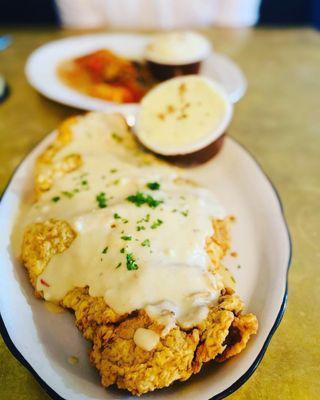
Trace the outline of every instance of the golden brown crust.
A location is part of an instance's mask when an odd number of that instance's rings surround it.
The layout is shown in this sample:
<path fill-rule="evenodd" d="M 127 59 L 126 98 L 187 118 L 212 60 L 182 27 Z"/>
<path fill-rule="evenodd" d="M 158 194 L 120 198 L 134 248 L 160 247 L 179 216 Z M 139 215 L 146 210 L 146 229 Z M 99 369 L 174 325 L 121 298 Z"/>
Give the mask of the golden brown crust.
<path fill-rule="evenodd" d="M 199 372 L 202 366 L 202 364 L 211 360 L 214 360 L 216 356 L 224 351 L 225 347 L 224 342 L 227 336 L 234 317 L 233 313 L 229 311 L 223 310 L 211 310 L 210 314 L 205 322 L 205 328 L 202 332 L 201 337 L 201 343 L 198 347 L 195 355 L 195 359 L 193 367 L 195 373 Z"/>
<path fill-rule="evenodd" d="M 62 158 L 55 159 L 60 150 L 72 141 L 73 135 L 71 127 L 77 122 L 78 118 L 76 117 L 71 117 L 62 123 L 58 130 L 56 138 L 37 159 L 35 171 L 35 191 L 38 196 L 51 188 L 55 180 L 67 173 L 76 170 L 82 163 L 81 155 L 77 154 L 69 154 Z"/>
<path fill-rule="evenodd" d="M 146 351 L 137 346 L 133 339 L 136 329 L 141 328 L 151 329 L 160 334 L 160 327 L 151 321 L 144 311 L 133 314 L 118 324 L 103 325 L 94 330 L 93 341 L 94 345 L 90 357 L 92 362 L 100 372 L 102 384 L 106 387 L 115 384 L 120 388 L 124 388 L 135 394 L 140 395 L 158 388 L 166 387 L 176 380 L 182 381 L 188 379 L 193 373 L 197 373 L 201 370 L 203 363 L 213 360 L 220 361 L 236 354 L 244 348 L 250 336 L 257 331 L 257 322 L 255 316 L 250 314 L 237 317 L 235 314 L 242 305 L 239 299 L 230 295 L 224 297 L 216 307 L 212 307 L 206 320 L 197 328 L 187 330 L 177 327 L 171 330 L 168 335 L 161 339 L 156 348 L 150 351 Z M 234 310 L 227 310 L 232 304 L 236 306 Z"/>
<path fill-rule="evenodd" d="M 97 329 L 94 336 L 94 345 L 90 357 L 92 362 L 100 372 L 102 384 L 106 387 L 116 383 L 119 388 L 123 388 L 139 395 L 151 391 L 157 388 L 169 386 L 175 380 L 186 380 L 193 373 L 192 364 L 195 350 L 199 341 L 199 336 L 197 330 L 186 332 L 178 328 L 172 329 L 169 334 L 162 338 L 156 348 L 150 351 L 146 351 L 137 346 L 133 339 L 136 329 L 141 328 L 157 329 L 147 315 L 141 310 L 135 317 L 127 319 L 119 325 L 115 327 L 108 326 Z"/>
<path fill-rule="evenodd" d="M 69 247 L 76 236 L 76 234 L 67 222 L 53 219 L 42 223 L 35 223 L 28 226 L 23 238 L 22 249 L 22 261 L 30 276 L 31 283 L 35 286 L 37 277 L 41 274 L 52 257 L 56 254 L 61 253 Z"/>
<path fill-rule="evenodd" d="M 229 358 L 238 354 L 245 348 L 249 339 L 252 334 L 256 334 L 258 327 L 258 323 L 257 319 L 255 315 L 250 313 L 251 314 L 239 315 L 239 317 L 235 317 L 229 332 L 226 343 L 226 348 L 221 355 L 220 354 L 215 361 L 222 362 Z"/>
<path fill-rule="evenodd" d="M 86 339 L 92 340 L 94 332 L 97 327 L 115 323 L 125 318 L 128 315 L 119 315 L 108 306 L 107 305 L 102 297 L 90 297 L 88 287 L 85 288 L 76 288 L 71 291 L 62 299 L 61 304 L 62 306 L 71 310 L 74 312 L 76 320 L 76 325 L 83 334 Z"/>
<path fill-rule="evenodd" d="M 230 218 L 226 217 L 228 218 L 222 219 L 217 219 L 213 220 L 213 226 L 214 232 L 213 236 L 207 239 L 206 246 L 207 251 L 215 270 L 219 268 L 221 261 L 226 254 L 229 249 L 230 245 L 229 246 L 230 240 L 229 232 L 230 222 Z"/>

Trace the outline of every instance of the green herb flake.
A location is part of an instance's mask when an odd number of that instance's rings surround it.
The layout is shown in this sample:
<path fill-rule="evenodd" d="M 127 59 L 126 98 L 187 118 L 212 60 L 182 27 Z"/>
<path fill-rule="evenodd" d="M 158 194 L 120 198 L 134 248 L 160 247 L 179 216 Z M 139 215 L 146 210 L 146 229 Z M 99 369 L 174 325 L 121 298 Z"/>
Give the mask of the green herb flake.
<path fill-rule="evenodd" d="M 147 229 L 143 226 L 137 226 L 136 229 L 138 231 L 139 231 Z"/>
<path fill-rule="evenodd" d="M 146 247 L 150 247 L 150 240 L 149 239 L 145 239 L 141 244 L 141 246 Z"/>
<path fill-rule="evenodd" d="M 113 215 L 114 219 L 121 219 L 121 217 L 118 213 L 114 213 Z"/>
<path fill-rule="evenodd" d="M 60 196 L 56 196 L 51 199 L 51 200 L 56 203 L 57 202 L 60 200 Z"/>
<path fill-rule="evenodd" d="M 81 183 L 81 185 L 85 186 L 88 185 L 88 181 L 86 180 L 82 180 Z"/>
<path fill-rule="evenodd" d="M 181 216 L 182 215 L 186 217 L 188 216 L 189 212 L 189 210 L 188 210 L 181 212 Z"/>
<path fill-rule="evenodd" d="M 123 141 L 123 138 L 115 132 L 112 132 L 111 136 L 115 141 L 119 143 Z"/>
<path fill-rule="evenodd" d="M 110 173 L 116 173 L 118 170 L 115 168 L 111 169 L 110 168 Z"/>
<path fill-rule="evenodd" d="M 127 268 L 129 271 L 133 270 L 137 270 L 139 268 L 134 257 L 132 253 L 128 253 L 126 256 L 126 262 Z"/>
<path fill-rule="evenodd" d="M 120 179 L 117 179 L 112 182 L 113 184 L 114 185 L 118 185 L 120 183 Z"/>
<path fill-rule="evenodd" d="M 125 248 L 122 248 L 120 251 L 120 253 L 124 254 L 123 253 L 125 252 Z"/>
<path fill-rule="evenodd" d="M 132 236 L 129 236 L 125 235 L 120 237 L 122 238 L 120 239 L 127 241 L 131 241 L 132 240 Z"/>
<path fill-rule="evenodd" d="M 149 184 L 148 182 L 146 186 L 150 189 L 150 190 L 155 191 L 160 189 L 160 184 L 157 182 L 149 182 Z"/>
<path fill-rule="evenodd" d="M 128 219 L 122 218 L 122 222 L 125 224 L 126 224 L 130 221 Z"/>
<path fill-rule="evenodd" d="M 144 204 L 146 204 L 151 208 L 156 208 L 158 205 L 163 203 L 163 201 L 154 199 L 153 197 L 149 195 L 145 195 L 145 194 L 141 192 L 138 192 L 134 195 L 129 196 L 128 195 L 127 200 L 133 203 L 138 207 L 139 207 Z"/>
<path fill-rule="evenodd" d="M 155 229 L 159 227 L 159 226 L 163 224 L 163 221 L 159 219 L 158 219 L 151 225 L 151 229 Z"/>
<path fill-rule="evenodd" d="M 74 193 L 67 191 L 62 191 L 61 194 L 66 197 L 70 199 L 71 198 L 74 196 Z"/>
<path fill-rule="evenodd" d="M 143 222 L 149 222 L 150 220 L 150 214 L 147 214 L 145 217 L 138 220 L 137 219 L 137 224 L 139 224 Z"/>
<path fill-rule="evenodd" d="M 102 254 L 106 254 L 108 250 L 108 246 L 107 246 L 103 249 Z"/>
<path fill-rule="evenodd" d="M 122 261 L 121 263 L 120 261 L 116 267 L 117 268 L 118 268 L 122 265 Z"/>
<path fill-rule="evenodd" d="M 107 207 L 107 203 L 106 194 L 103 192 L 99 193 L 96 197 L 96 200 L 98 204 L 98 207 L 101 208 L 105 208 Z"/>
<path fill-rule="evenodd" d="M 151 218 L 150 214 L 147 214 L 144 220 L 146 221 L 144 222 L 149 222 L 150 220 L 150 216 Z"/>

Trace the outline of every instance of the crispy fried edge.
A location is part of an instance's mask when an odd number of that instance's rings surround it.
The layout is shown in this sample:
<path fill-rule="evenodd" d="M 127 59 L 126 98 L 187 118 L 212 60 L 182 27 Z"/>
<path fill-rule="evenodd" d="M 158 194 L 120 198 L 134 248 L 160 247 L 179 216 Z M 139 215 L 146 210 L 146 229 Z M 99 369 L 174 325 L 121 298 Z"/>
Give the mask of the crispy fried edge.
<path fill-rule="evenodd" d="M 36 196 L 39 197 L 44 192 L 50 190 L 55 180 L 67 173 L 76 170 L 82 163 L 82 157 L 78 154 L 73 154 L 67 155 L 61 159 L 57 160 L 53 160 L 61 149 L 71 142 L 73 137 L 72 126 L 80 119 L 77 117 L 70 117 L 62 123 L 58 129 L 57 135 L 55 139 L 36 160 L 35 173 L 35 188 Z"/>

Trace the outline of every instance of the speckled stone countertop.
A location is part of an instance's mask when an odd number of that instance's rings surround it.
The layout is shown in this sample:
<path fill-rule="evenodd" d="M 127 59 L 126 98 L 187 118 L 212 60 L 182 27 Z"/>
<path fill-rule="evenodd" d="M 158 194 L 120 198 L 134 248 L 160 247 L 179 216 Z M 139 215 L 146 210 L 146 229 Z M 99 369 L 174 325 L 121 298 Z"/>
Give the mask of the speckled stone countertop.
<path fill-rule="evenodd" d="M 320 320 L 319 316 L 320 300 L 320 73 L 320 33 L 307 29 L 281 29 L 234 30 L 214 29 L 205 31 L 213 41 L 216 50 L 226 53 L 239 64 L 247 76 L 249 84 L 247 95 L 236 105 L 234 118 L 229 133 L 243 144 L 258 160 L 277 188 L 282 198 L 294 245 L 293 261 L 289 277 L 289 298 L 288 307 L 282 322 L 274 336 L 262 362 L 251 378 L 236 392 L 228 398 L 234 400 L 290 400 L 320 400 Z M 13 45 L 5 51 L 0 53 L 0 73 L 5 75 L 11 88 L 11 94 L 5 102 L 0 104 L 0 190 L 4 189 L 12 173 L 21 160 L 45 135 L 56 127 L 62 119 L 78 111 L 45 99 L 29 86 L 24 75 L 24 65 L 29 54 L 37 47 L 52 40 L 76 33 L 49 28 L 14 29 L 0 29 L 0 33 L 12 33 Z M 10 353 L 0 337 L 0 400 L 40 400 L 49 398 L 32 376 Z"/>

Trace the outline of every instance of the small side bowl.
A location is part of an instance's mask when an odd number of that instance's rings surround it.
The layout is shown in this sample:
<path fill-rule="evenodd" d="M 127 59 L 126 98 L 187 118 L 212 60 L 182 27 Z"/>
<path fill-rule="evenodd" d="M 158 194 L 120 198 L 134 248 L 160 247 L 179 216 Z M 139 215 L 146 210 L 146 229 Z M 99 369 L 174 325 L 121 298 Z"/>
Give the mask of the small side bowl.
<path fill-rule="evenodd" d="M 152 75 L 156 78 L 162 81 L 168 79 L 183 75 L 198 74 L 202 61 L 206 59 L 212 52 L 212 47 L 210 42 L 202 35 L 198 33 L 190 31 L 182 32 L 168 32 L 155 35 L 153 39 L 147 46 L 145 50 L 145 59 Z"/>
<path fill-rule="evenodd" d="M 171 79 L 158 85 L 147 94 L 142 101 L 133 130 L 138 140 L 142 145 L 162 158 L 177 164 L 192 165 L 203 163 L 207 161 L 218 153 L 223 144 L 227 129 L 232 119 L 233 107 L 224 89 L 217 83 L 207 78 L 197 75 L 189 75 Z M 189 105 L 185 118 L 186 122 L 182 122 L 181 111 L 187 104 Z M 179 91 L 183 86 L 185 91 L 183 101 Z M 168 110 L 166 116 L 163 110 Z"/>

